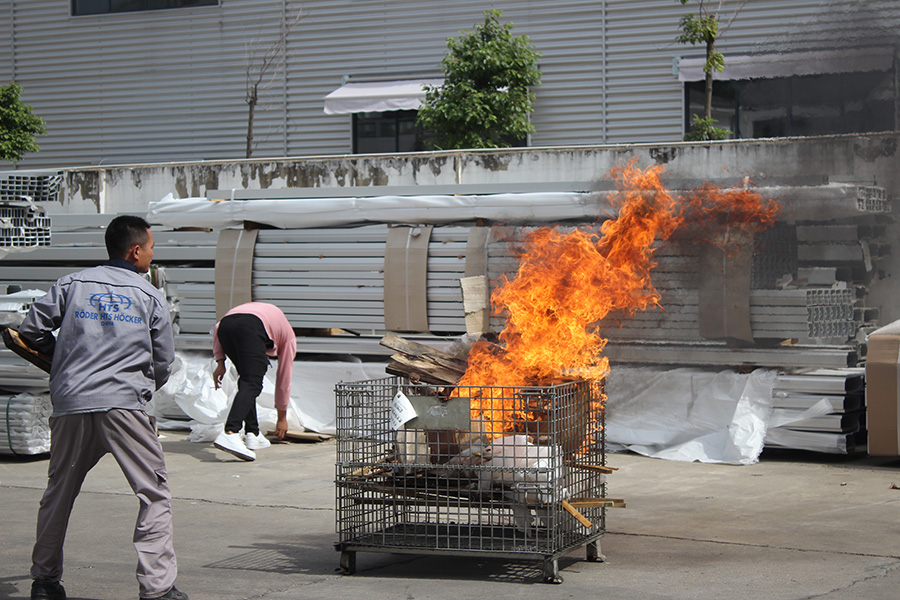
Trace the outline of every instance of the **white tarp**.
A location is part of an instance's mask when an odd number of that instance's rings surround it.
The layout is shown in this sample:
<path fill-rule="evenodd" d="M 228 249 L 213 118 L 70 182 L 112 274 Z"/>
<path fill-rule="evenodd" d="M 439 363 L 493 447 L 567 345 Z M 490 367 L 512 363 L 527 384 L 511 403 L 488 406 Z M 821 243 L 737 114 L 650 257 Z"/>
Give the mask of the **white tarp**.
<path fill-rule="evenodd" d="M 171 193 L 158 201 L 149 203 L 147 219 L 152 223 L 170 227 L 200 227 L 217 229 L 242 226 L 246 220 L 285 229 L 339 227 L 377 223 L 398 224 L 436 224 L 469 221 L 481 218 L 497 222 L 551 222 L 576 219 L 592 221 L 602 216 L 613 217 L 616 213 L 605 199 L 595 194 L 571 192 L 538 192 L 473 195 L 396 196 L 240 200 L 212 201 L 205 198 L 176 199 Z"/>
<path fill-rule="evenodd" d="M 673 460 L 712 463 L 751 464 L 756 462 L 763 447 L 769 418 L 772 408 L 772 392 L 777 374 L 776 370 L 758 369 L 749 374 L 740 374 L 733 371 L 714 371 L 697 369 L 635 368 L 613 366 L 606 383 L 607 403 L 606 407 L 607 441 L 611 449 L 619 447 L 647 456 Z"/>
<path fill-rule="evenodd" d="M 47 292 L 37 289 L 29 289 L 2 295 L 0 295 L 0 328 L 10 327 L 15 328 L 19 327 L 36 299 L 42 298 Z"/>
<path fill-rule="evenodd" d="M 443 83 L 443 79 L 423 79 L 357 82 L 348 82 L 327 95 L 324 100 L 324 113 L 329 114 L 347 114 L 363 112 L 380 112 L 400 110 L 419 110 L 425 98 L 424 86 L 440 87 Z"/>
<path fill-rule="evenodd" d="M 749 374 L 695 369 L 636 368 L 613 367 L 606 383 L 607 403 L 606 426 L 609 450 L 625 449 L 647 456 L 672 460 L 736 464 L 751 464 L 756 462 L 762 449 L 772 408 L 772 390 L 777 374 L 775 370 L 758 369 Z M 173 374 L 168 383 L 154 396 L 150 411 L 159 419 L 161 429 L 191 428 L 191 441 L 211 442 L 223 427 L 236 385 L 236 374 L 231 367 L 226 374 L 222 389 L 214 390 L 211 373 L 215 365 L 210 353 L 177 353 Z M 365 381 L 385 377 L 384 363 L 365 363 L 350 357 L 349 361 L 294 361 L 291 404 L 288 411 L 289 429 L 334 435 L 335 431 L 334 386 L 340 382 Z M 257 407 L 262 432 L 274 429 L 276 414 L 274 408 L 274 368 L 270 368 Z M 166 418 L 176 415 L 189 421 Z"/>
<path fill-rule="evenodd" d="M 156 393 L 150 407 L 150 413 L 157 417 L 161 429 L 191 428 L 191 441 L 210 443 L 222 429 L 236 388 L 237 376 L 231 362 L 219 390 L 214 389 L 212 374 L 215 364 L 211 353 L 197 352 L 191 353 L 177 352 L 171 377 L 165 386 Z M 301 431 L 305 430 L 331 435 L 335 434 L 334 386 L 340 381 L 358 381 L 385 377 L 385 365 L 380 363 L 345 362 L 336 360 L 327 362 L 311 361 L 294 361 L 291 400 L 288 411 L 288 425 L 290 430 Z M 257 400 L 257 413 L 262 433 L 273 430 L 277 416 L 274 406 L 275 367 L 272 364 L 264 380 L 263 390 Z"/>

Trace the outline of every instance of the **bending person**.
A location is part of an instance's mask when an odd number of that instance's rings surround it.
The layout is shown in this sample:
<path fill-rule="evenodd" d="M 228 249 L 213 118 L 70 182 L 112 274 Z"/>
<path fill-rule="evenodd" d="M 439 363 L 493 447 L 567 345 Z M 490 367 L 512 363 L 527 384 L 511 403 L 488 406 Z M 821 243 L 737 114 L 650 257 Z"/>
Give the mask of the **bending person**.
<path fill-rule="evenodd" d="M 249 302 L 232 308 L 213 329 L 213 353 L 217 364 L 213 374 L 215 388 L 219 388 L 226 370 L 225 361 L 226 356 L 234 364 L 239 376 L 237 389 L 222 433 L 218 435 L 214 443 L 216 447 L 247 461 L 255 460 L 255 450 L 268 446 L 269 442 L 259 431 L 256 408 L 256 400 L 262 390 L 264 376 L 268 368 L 270 357 L 277 357 L 275 404 L 277 415 L 275 437 L 281 440 L 287 431 L 287 411 L 291 390 L 292 367 L 296 351 L 296 338 L 290 324 L 282 311 L 271 303 Z M 239 434 L 244 429 L 244 438 Z"/>

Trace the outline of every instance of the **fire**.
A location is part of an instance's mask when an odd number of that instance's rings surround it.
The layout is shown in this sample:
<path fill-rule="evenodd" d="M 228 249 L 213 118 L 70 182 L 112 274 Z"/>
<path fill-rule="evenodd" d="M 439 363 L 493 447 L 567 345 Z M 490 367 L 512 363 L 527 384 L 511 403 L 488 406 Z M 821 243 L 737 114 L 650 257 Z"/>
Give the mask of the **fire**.
<path fill-rule="evenodd" d="M 729 227 L 752 227 L 757 231 L 772 224 L 778 213 L 775 202 L 763 203 L 760 196 L 749 190 L 721 191 L 707 184 L 683 199 L 666 190 L 660 179 L 663 167 L 636 168 L 633 160 L 625 166 L 612 169 L 607 177 L 615 180 L 617 191 L 608 196 L 619 215 L 596 227 L 542 227 L 527 233 L 515 278 L 501 277 L 491 296 L 492 311 L 506 318 L 499 345 L 477 341 L 469 351 L 467 370 L 458 386 L 519 387 L 542 385 L 558 380 L 585 379 L 597 383 L 609 372 L 609 361 L 602 353 L 607 342 L 596 324 L 613 312 L 628 317 L 638 311 L 659 305 L 660 296 L 651 279 L 655 248 L 686 223 L 715 225 L 704 233 L 710 241 L 726 243 Z M 537 419 L 521 401 L 516 406 L 515 394 L 501 393 L 496 397 L 472 398 L 472 417 L 492 436 L 510 431 L 508 424 Z"/>
<path fill-rule="evenodd" d="M 748 188 L 723 190 L 710 183 L 706 183 L 686 195 L 684 212 L 685 228 L 690 230 L 690 238 L 696 242 L 715 245 L 730 256 L 740 252 L 742 241 L 763 230 L 773 226 L 781 210 L 780 204 L 771 199 L 764 201 L 760 193 Z"/>

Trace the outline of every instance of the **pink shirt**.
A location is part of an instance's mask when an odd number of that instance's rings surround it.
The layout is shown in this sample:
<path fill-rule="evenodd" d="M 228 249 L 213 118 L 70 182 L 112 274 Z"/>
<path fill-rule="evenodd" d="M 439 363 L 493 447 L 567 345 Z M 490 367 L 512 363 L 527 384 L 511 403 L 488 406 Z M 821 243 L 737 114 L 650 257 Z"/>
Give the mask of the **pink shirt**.
<path fill-rule="evenodd" d="M 290 399 L 293 361 L 296 353 L 296 339 L 293 329 L 282 311 L 277 307 L 271 304 L 258 302 L 250 302 L 232 308 L 226 315 L 239 314 L 251 314 L 257 316 L 262 322 L 268 336 L 274 343 L 274 347 L 267 351 L 267 355 L 278 358 L 276 374 L 275 407 L 279 410 L 286 410 Z M 213 353 L 216 360 L 223 360 L 225 355 L 217 336 L 218 322 L 213 331 Z"/>

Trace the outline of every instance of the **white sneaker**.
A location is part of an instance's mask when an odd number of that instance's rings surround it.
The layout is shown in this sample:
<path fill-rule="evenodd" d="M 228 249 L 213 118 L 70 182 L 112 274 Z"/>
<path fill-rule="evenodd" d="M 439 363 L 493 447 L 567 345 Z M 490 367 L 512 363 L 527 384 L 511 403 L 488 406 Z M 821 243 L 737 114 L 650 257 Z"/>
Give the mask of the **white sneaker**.
<path fill-rule="evenodd" d="M 247 434 L 244 439 L 247 448 L 251 450 L 257 450 L 267 448 L 271 446 L 271 442 L 261 433 L 257 434 Z"/>
<path fill-rule="evenodd" d="M 214 446 L 219 449 L 229 453 L 245 461 L 253 461 L 256 457 L 254 452 L 247 447 L 239 434 L 235 433 L 227 433 L 223 431 L 217 437 L 214 442 Z"/>

